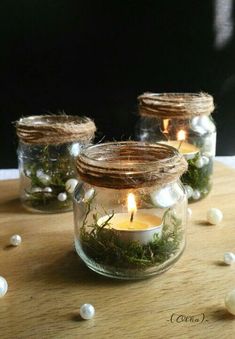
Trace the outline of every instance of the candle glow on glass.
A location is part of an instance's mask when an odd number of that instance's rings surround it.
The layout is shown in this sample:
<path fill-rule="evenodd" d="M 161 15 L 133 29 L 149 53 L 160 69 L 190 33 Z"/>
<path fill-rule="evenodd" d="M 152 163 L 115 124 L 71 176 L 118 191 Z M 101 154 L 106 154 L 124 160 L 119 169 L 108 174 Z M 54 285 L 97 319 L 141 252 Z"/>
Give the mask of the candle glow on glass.
<path fill-rule="evenodd" d="M 186 138 L 186 132 L 183 130 L 179 130 L 177 134 L 177 140 L 180 141 L 184 141 Z"/>
<path fill-rule="evenodd" d="M 168 130 L 169 123 L 170 119 L 163 119 L 163 132 L 164 134 L 168 134 L 169 133 Z"/>
<path fill-rule="evenodd" d="M 178 150 L 178 152 L 180 148 L 182 143 L 186 138 L 186 132 L 184 130 L 180 130 L 177 134 L 177 140 L 181 142 L 179 142 Z"/>

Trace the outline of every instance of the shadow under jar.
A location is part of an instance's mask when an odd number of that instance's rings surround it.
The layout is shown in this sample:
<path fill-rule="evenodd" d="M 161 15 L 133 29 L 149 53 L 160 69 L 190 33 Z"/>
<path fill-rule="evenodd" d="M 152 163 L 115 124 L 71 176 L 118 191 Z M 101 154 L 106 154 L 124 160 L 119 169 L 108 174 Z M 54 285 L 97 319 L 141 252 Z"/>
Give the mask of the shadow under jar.
<path fill-rule="evenodd" d="M 172 147 L 161 144 L 151 144 L 140 142 L 125 141 L 127 142 L 112 142 L 90 146 L 80 154 L 77 160 L 77 169 L 82 183 L 76 187 L 74 194 L 75 247 L 78 254 L 88 267 L 96 272 L 109 277 L 123 279 L 143 279 L 161 273 L 170 268 L 179 258 L 185 248 L 185 236 L 187 201 L 187 197 L 179 178 L 187 167 L 187 161 Z"/>
<path fill-rule="evenodd" d="M 140 120 L 138 128 L 138 140 L 153 142 L 161 142 L 174 147 L 184 156 L 188 163 L 188 170 L 181 178 L 187 192 L 187 196 L 190 202 L 195 202 L 205 197 L 210 191 L 212 187 L 212 175 L 216 144 L 216 128 L 211 115 L 214 109 L 213 97 L 209 94 L 203 93 L 144 93 L 138 97 Z"/>
<path fill-rule="evenodd" d="M 94 136 L 95 130 L 95 124 L 89 118 L 65 115 L 44 115 L 40 116 L 32 116 L 20 119 L 16 125 L 17 134 L 19 138 L 18 153 L 18 158 L 20 177 L 20 198 L 23 205 L 26 209 L 36 212 L 53 213 L 71 211 L 73 205 L 72 200 L 74 188 L 78 184 L 75 162 L 75 160 L 84 146 L 89 144 Z"/>

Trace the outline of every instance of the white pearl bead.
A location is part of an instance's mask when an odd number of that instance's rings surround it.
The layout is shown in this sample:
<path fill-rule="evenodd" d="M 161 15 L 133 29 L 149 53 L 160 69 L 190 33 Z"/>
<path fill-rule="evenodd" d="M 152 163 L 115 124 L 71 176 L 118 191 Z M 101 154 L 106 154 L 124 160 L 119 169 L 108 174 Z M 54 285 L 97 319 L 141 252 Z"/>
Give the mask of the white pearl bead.
<path fill-rule="evenodd" d="M 205 156 L 201 156 L 203 157 L 201 158 L 203 162 L 203 165 L 207 165 L 209 162 L 209 158 Z"/>
<path fill-rule="evenodd" d="M 0 277 L 0 298 L 4 296 L 7 292 L 8 288 L 8 284 L 5 278 L 1 276 Z"/>
<path fill-rule="evenodd" d="M 205 116 L 200 116 L 199 119 L 199 123 L 202 128 L 207 132 L 213 132 L 215 129 L 214 125 L 210 119 L 209 117 L 204 115 Z"/>
<path fill-rule="evenodd" d="M 217 208 L 212 208 L 207 211 L 207 221 L 211 224 L 217 225 L 218 224 L 222 221 L 223 217 L 223 213 Z"/>
<path fill-rule="evenodd" d="M 207 148 L 211 148 L 212 144 L 212 142 L 213 142 L 211 137 L 207 137 L 204 141 L 204 147 Z"/>
<path fill-rule="evenodd" d="M 80 143 L 73 143 L 70 149 L 70 153 L 73 157 L 77 157 L 81 151 L 81 147 Z"/>
<path fill-rule="evenodd" d="M 89 304 L 83 304 L 80 308 L 80 315 L 83 319 L 88 320 L 93 318 L 95 314 L 95 307 L 94 309 L 93 305 Z"/>
<path fill-rule="evenodd" d="M 16 234 L 14 235 L 12 235 L 10 239 L 10 244 L 13 246 L 17 246 L 21 244 L 22 240 L 21 236 Z"/>
<path fill-rule="evenodd" d="M 202 168 L 204 164 L 203 160 L 201 157 L 197 159 L 195 163 L 195 166 L 198 168 Z"/>
<path fill-rule="evenodd" d="M 201 194 L 198 190 L 194 190 L 192 196 L 193 199 L 196 200 L 200 199 L 201 195 Z"/>
<path fill-rule="evenodd" d="M 49 175 L 45 174 L 40 174 L 42 175 L 37 176 L 38 178 L 41 182 L 41 183 L 45 185 L 48 184 L 48 183 L 50 180 L 51 179 Z"/>
<path fill-rule="evenodd" d="M 205 157 L 209 158 L 213 156 L 214 155 L 210 152 L 205 152 L 203 153 Z"/>
<path fill-rule="evenodd" d="M 193 193 L 193 190 L 191 186 L 187 185 L 184 186 L 184 187 L 186 191 L 187 197 L 188 199 L 192 197 Z"/>
<path fill-rule="evenodd" d="M 230 252 L 226 252 L 225 254 L 224 252 L 224 263 L 228 265 L 230 265 L 234 263 L 235 261 L 235 254 Z"/>
<path fill-rule="evenodd" d="M 44 175 L 44 171 L 42 169 L 38 169 L 36 172 L 36 176 L 39 177 L 42 175 Z"/>
<path fill-rule="evenodd" d="M 28 169 L 25 170 L 25 175 L 28 176 L 32 175 L 31 174 L 31 171 Z"/>
<path fill-rule="evenodd" d="M 93 197 L 95 193 L 95 190 L 92 188 L 87 191 L 86 192 L 84 195 L 84 200 L 83 198 L 84 202 L 86 202 L 90 201 Z"/>
<path fill-rule="evenodd" d="M 178 200 L 180 200 L 183 198 L 184 194 L 181 187 L 177 184 L 173 184 L 173 186 L 169 185 L 168 185 L 164 187 L 159 190 L 153 191 L 150 195 L 153 205 L 157 207 L 164 208 L 168 208 L 174 206 Z"/>
<path fill-rule="evenodd" d="M 51 187 L 45 187 L 43 190 L 43 192 L 47 193 L 51 193 L 53 191 Z"/>
<path fill-rule="evenodd" d="M 192 216 L 192 209 L 191 208 L 187 208 L 187 214 L 189 220 Z"/>
<path fill-rule="evenodd" d="M 234 316 L 235 314 L 235 290 L 230 291 L 226 296 L 225 299 L 225 305 L 229 313 L 233 314 Z"/>
<path fill-rule="evenodd" d="M 201 126 L 200 125 L 200 121 L 199 117 L 194 117 L 191 122 L 191 126 L 193 130 L 199 134 L 203 135 L 204 133 L 205 135 L 205 131 L 203 127 Z"/>
<path fill-rule="evenodd" d="M 63 193 L 59 193 L 57 197 L 58 200 L 62 202 L 66 200 L 67 199 L 67 195 L 64 191 Z"/>
<path fill-rule="evenodd" d="M 65 184 L 66 190 L 68 193 L 73 193 L 76 186 L 78 184 L 78 180 L 76 179 L 70 178 L 72 179 L 67 180 Z"/>
<path fill-rule="evenodd" d="M 33 187 L 30 192 L 31 193 L 35 193 L 40 192 L 43 190 L 39 187 Z"/>
<path fill-rule="evenodd" d="M 201 135 L 205 134 L 205 132 L 204 128 L 199 125 L 197 125 L 193 127 L 193 129 L 197 134 Z"/>
<path fill-rule="evenodd" d="M 198 125 L 199 117 L 200 116 L 196 116 L 192 118 L 191 123 L 192 127 L 194 127 Z"/>

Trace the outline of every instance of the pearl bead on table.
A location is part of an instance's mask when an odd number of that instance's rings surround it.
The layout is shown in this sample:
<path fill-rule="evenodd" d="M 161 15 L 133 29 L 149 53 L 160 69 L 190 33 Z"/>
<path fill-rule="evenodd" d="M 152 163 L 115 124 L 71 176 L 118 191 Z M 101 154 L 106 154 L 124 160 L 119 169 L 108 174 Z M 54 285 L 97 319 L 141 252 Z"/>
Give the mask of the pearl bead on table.
<path fill-rule="evenodd" d="M 223 213 L 217 208 L 212 208 L 207 211 L 207 221 L 211 224 L 217 225 L 218 224 L 222 221 L 223 217 Z"/>
<path fill-rule="evenodd" d="M 234 263 L 235 261 L 235 254 L 231 252 L 227 252 L 225 253 L 224 254 L 224 262 L 225 264 L 230 265 Z"/>
<path fill-rule="evenodd" d="M 12 235 L 10 239 L 10 244 L 13 246 L 17 246 L 21 244 L 22 240 L 21 236 L 16 234 L 14 235 Z"/>
<path fill-rule="evenodd" d="M 235 314 L 235 289 L 231 291 L 226 295 L 225 300 L 225 305 L 229 313 L 233 314 L 234 316 Z"/>
<path fill-rule="evenodd" d="M 93 318 L 95 314 L 95 307 L 94 309 L 93 305 L 89 304 L 83 304 L 80 308 L 80 315 L 83 319 L 88 320 Z"/>
<path fill-rule="evenodd" d="M 0 298 L 4 296 L 7 292 L 8 288 L 8 284 L 5 278 L 1 276 L 0 277 Z"/>

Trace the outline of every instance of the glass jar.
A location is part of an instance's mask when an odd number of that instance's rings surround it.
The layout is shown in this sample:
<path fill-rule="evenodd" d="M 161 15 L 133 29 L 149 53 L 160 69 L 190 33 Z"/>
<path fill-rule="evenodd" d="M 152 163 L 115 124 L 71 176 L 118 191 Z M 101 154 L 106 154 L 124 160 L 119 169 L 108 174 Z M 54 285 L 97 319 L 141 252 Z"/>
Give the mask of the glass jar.
<path fill-rule="evenodd" d="M 78 254 L 88 267 L 94 271 L 109 277 L 123 279 L 139 279 L 149 277 L 163 272 L 170 268 L 180 257 L 185 247 L 185 236 L 187 201 L 186 193 L 179 179 L 180 175 L 187 169 L 187 161 L 172 147 L 160 144 L 151 144 L 139 142 L 125 141 L 127 142 L 114 142 L 99 144 L 86 148 L 79 156 L 77 162 L 78 173 L 83 182 L 76 187 L 74 194 L 75 247 Z"/>
<path fill-rule="evenodd" d="M 187 192 L 189 202 L 195 202 L 205 197 L 210 191 L 212 187 L 212 175 L 216 144 L 216 128 L 211 115 L 214 109 L 213 97 L 205 93 L 145 93 L 138 97 L 139 105 L 139 112 L 141 117 L 138 129 L 138 140 L 153 142 L 161 142 L 172 146 L 178 149 L 181 154 L 183 154 L 188 163 L 188 170 L 181 178 Z"/>
<path fill-rule="evenodd" d="M 18 158 L 20 177 L 20 198 L 24 207 L 32 211 L 50 213 L 71 211 L 73 206 L 72 199 L 74 189 L 78 182 L 75 164 L 75 159 L 79 154 L 82 148 L 90 143 L 94 135 L 95 129 L 94 123 L 89 118 L 85 118 L 65 115 L 49 115 L 47 116 L 33 116 L 20 119 L 16 124 L 17 134 L 19 138 L 18 153 Z"/>

